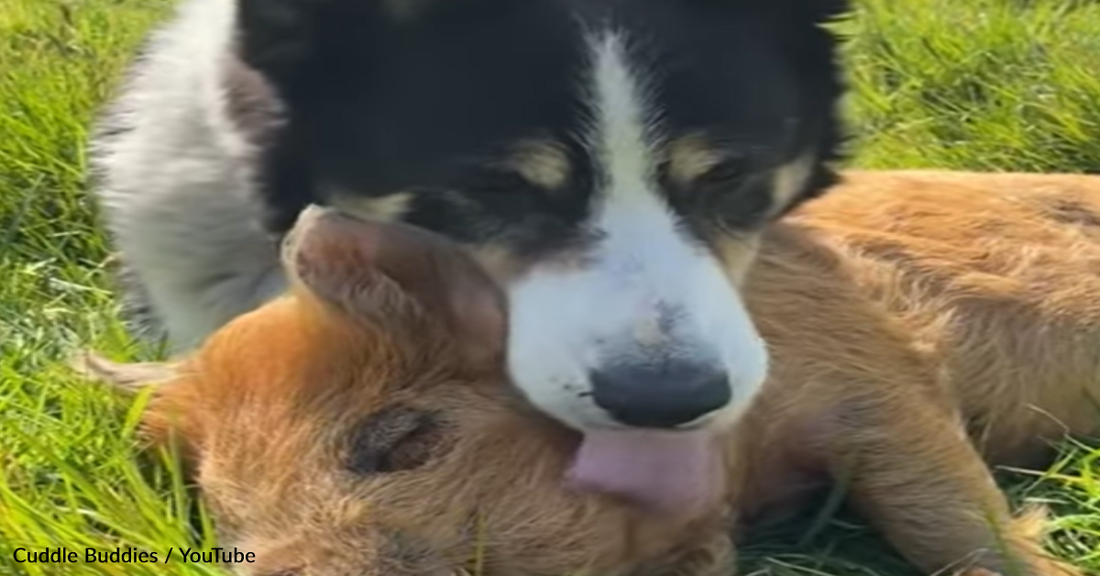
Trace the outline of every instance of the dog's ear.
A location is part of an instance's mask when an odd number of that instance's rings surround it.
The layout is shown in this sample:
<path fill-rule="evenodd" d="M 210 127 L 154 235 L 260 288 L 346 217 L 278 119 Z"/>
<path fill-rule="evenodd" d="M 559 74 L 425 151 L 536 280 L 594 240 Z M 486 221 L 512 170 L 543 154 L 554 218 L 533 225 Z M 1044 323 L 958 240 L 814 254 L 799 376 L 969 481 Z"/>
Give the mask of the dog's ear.
<path fill-rule="evenodd" d="M 819 23 L 828 22 L 847 14 L 852 10 L 851 0 L 731 0 L 735 1 L 757 1 L 774 10 L 781 17 L 791 18 L 793 16 L 805 15 L 814 21 Z"/>
<path fill-rule="evenodd" d="M 765 7 L 785 16 L 810 15 L 816 20 L 830 20 L 848 13 L 852 10 L 851 0 L 684 0 L 703 5 L 735 7 L 736 8 L 756 8 Z"/>
<path fill-rule="evenodd" d="M 389 29 L 416 20 L 436 0 L 237 0 L 236 29 L 237 54 L 243 63 L 258 71 L 281 92 L 296 84 L 300 76 L 319 66 L 326 66 L 333 55 L 339 58 L 347 52 L 344 45 L 350 39 L 356 42 L 368 39 L 366 46 L 374 46 L 374 53 L 366 56 L 378 56 L 387 49 L 374 40 L 387 37 Z"/>
<path fill-rule="evenodd" d="M 804 5 L 818 21 L 827 22 L 846 15 L 853 9 L 850 0 L 793 0 Z"/>
<path fill-rule="evenodd" d="M 337 4 L 337 0 L 239 0 L 236 4 L 236 39 L 238 56 L 244 64 L 258 71 L 279 90 L 284 89 L 293 79 L 300 67 L 307 63 L 316 46 L 320 32 L 319 27 L 325 12 Z"/>
<path fill-rule="evenodd" d="M 317 298 L 336 308 L 340 314 L 363 318 L 396 335 L 408 336 L 415 342 L 425 343 L 438 336 L 457 346 L 465 358 L 481 363 L 499 356 L 503 347 L 506 315 L 503 295 L 484 270 L 458 245 L 437 234 L 405 224 L 358 220 L 329 208 L 311 206 L 304 211 L 284 243 L 283 252 L 284 265 L 291 277 Z"/>

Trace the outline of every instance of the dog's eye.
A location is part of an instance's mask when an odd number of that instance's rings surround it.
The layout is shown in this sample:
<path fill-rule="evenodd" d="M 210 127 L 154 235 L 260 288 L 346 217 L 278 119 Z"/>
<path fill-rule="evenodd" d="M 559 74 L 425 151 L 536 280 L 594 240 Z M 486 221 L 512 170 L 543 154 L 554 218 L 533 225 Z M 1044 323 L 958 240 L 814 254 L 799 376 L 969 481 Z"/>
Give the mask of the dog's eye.
<path fill-rule="evenodd" d="M 482 170 L 469 180 L 467 188 L 475 193 L 483 195 L 513 197 L 520 194 L 532 192 L 535 188 L 533 184 L 521 175 L 509 170 Z"/>
<path fill-rule="evenodd" d="M 744 181 L 748 173 L 747 162 L 741 158 L 734 158 L 721 161 L 696 178 L 695 182 L 697 186 L 706 188 L 717 187 L 725 188 L 737 186 Z"/>
<path fill-rule="evenodd" d="M 766 216 L 774 200 L 772 179 L 774 172 L 762 169 L 764 164 L 758 161 L 750 161 L 747 157 L 721 161 L 698 179 L 699 198 L 706 211 L 723 232 L 755 230 L 766 221 Z"/>
<path fill-rule="evenodd" d="M 394 472 L 414 469 L 424 465 L 442 449 L 445 438 L 444 431 L 445 427 L 437 414 L 408 407 L 390 407 L 370 415 L 353 429 L 348 442 L 345 464 L 349 470 L 358 474 L 370 474 Z"/>

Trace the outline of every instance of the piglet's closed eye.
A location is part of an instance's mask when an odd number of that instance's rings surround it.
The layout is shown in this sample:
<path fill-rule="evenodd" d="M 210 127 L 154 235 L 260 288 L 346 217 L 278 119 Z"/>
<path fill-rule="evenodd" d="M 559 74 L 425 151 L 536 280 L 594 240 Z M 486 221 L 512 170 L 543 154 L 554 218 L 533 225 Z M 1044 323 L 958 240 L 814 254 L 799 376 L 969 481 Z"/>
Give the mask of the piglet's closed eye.
<path fill-rule="evenodd" d="M 418 325 L 413 316 L 438 323 L 474 362 L 483 362 L 500 355 L 505 333 L 505 310 L 503 296 L 488 275 L 456 244 L 436 234 L 410 225 L 359 220 L 329 208 L 311 206 L 303 212 L 284 243 L 283 258 L 286 270 L 314 295 L 350 315 L 359 316 L 397 330 Z"/>
<path fill-rule="evenodd" d="M 449 438 L 445 431 L 448 425 L 441 415 L 420 409 L 401 406 L 391 406 L 369 415 L 356 425 L 349 436 L 345 459 L 345 465 L 348 470 L 362 475 L 412 470 L 425 464 L 435 455 L 442 453 L 449 447 Z"/>

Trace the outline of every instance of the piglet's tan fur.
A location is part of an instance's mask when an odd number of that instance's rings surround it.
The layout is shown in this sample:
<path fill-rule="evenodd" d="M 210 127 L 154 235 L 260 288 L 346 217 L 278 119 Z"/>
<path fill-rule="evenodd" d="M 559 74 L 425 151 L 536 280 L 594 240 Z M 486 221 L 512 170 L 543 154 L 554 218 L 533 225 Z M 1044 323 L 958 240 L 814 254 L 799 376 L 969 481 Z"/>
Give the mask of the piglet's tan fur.
<path fill-rule="evenodd" d="M 1048 455 L 1047 440 L 1100 433 L 1100 178 L 1083 176 L 917 172 L 849 172 L 843 185 L 786 218 L 768 233 L 746 287 L 753 316 L 772 351 L 771 377 L 753 406 L 724 439 L 727 496 L 698 515 L 673 517 L 650 514 L 608 496 L 572 493 L 561 481 L 576 436 L 524 406 L 502 379 L 500 365 L 503 309 L 493 284 L 452 244 L 406 227 L 354 222 L 330 212 L 311 210 L 286 248 L 287 264 L 297 279 L 291 294 L 238 319 L 212 337 L 197 354 L 170 366 L 125 366 L 95 360 L 88 367 L 107 380 L 159 382 L 145 425 L 154 442 L 174 429 L 186 440 L 194 474 L 229 544 L 257 553 L 257 563 L 240 569 L 256 576 L 441 576 L 472 572 L 498 576 L 717 576 L 734 572 L 733 527 L 798 503 L 805 487 L 844 478 L 851 502 L 912 563 L 927 573 L 1052 575 L 1077 573 L 1042 552 L 1042 517 L 1036 511 L 1013 514 L 988 472 L 988 464 L 1040 465 Z"/>

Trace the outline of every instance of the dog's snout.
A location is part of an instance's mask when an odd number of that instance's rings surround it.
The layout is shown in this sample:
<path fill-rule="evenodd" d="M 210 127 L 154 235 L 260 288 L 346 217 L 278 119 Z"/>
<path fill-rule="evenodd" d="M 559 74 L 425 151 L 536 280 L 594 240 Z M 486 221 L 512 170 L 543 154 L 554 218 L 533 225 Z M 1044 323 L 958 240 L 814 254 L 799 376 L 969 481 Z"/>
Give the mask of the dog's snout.
<path fill-rule="evenodd" d="M 660 363 L 622 364 L 590 372 L 594 403 L 619 422 L 629 426 L 651 428 L 672 428 L 695 421 L 712 412 L 722 409 L 731 401 L 732 391 L 727 373 L 720 367 L 682 361 Z"/>

